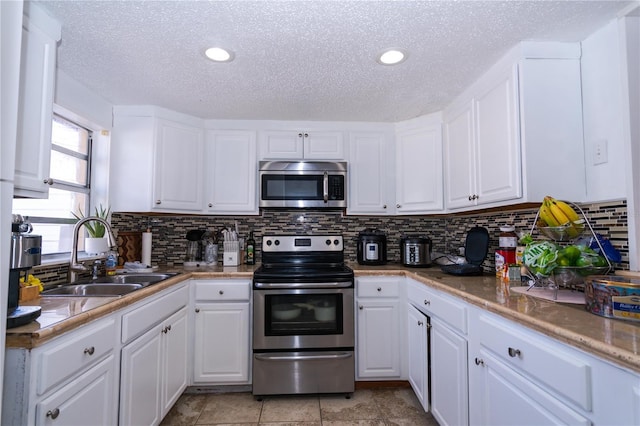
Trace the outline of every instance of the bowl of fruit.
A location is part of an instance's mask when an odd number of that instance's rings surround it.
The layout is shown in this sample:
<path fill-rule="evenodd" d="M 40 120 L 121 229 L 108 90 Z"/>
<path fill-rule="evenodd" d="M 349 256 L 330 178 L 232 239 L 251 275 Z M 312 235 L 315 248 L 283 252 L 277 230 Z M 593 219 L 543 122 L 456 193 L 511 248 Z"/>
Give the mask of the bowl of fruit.
<path fill-rule="evenodd" d="M 581 218 L 571 205 L 563 201 L 558 200 L 546 195 L 538 212 L 538 220 L 536 224 L 537 229 L 544 235 L 552 240 L 561 242 L 568 241 L 578 238 L 583 234 L 586 225 L 585 220 Z"/>
<path fill-rule="evenodd" d="M 606 258 L 588 247 L 581 245 L 570 245 L 558 250 L 558 255 L 556 259 L 556 265 L 553 271 L 553 278 L 556 284 L 566 286 L 580 285 L 584 283 L 586 277 L 592 275 L 601 275 L 609 272 L 610 266 Z"/>

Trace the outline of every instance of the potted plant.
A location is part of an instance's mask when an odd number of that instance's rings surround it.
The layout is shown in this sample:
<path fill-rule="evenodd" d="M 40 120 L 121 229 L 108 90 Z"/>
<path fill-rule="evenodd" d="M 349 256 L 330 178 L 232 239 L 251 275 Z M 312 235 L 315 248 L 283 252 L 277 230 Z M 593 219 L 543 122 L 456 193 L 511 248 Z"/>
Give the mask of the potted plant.
<path fill-rule="evenodd" d="M 104 253 L 109 250 L 108 240 L 105 236 L 106 228 L 101 222 L 95 221 L 90 221 L 83 224 L 84 227 L 88 235 L 85 239 L 85 252 L 95 254 Z M 106 221 L 110 213 L 110 207 L 106 209 L 100 203 L 100 207 L 95 207 L 95 214 L 94 216 L 105 220 Z M 83 219 L 86 217 L 79 206 L 78 208 L 78 213 L 72 212 L 73 216 L 79 220 Z"/>

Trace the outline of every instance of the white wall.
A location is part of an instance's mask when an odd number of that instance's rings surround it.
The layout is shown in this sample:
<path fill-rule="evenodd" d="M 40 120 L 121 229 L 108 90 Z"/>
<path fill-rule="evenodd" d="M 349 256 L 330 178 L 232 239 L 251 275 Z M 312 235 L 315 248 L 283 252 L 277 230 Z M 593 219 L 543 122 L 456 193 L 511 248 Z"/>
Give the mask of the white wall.
<path fill-rule="evenodd" d="M 617 19 L 608 24 L 582 42 L 582 70 L 584 129 L 587 185 L 587 200 L 592 201 L 601 201 L 627 198 L 626 178 L 626 170 L 629 160 L 624 148 L 623 123 L 623 109 L 621 73 L 621 60 Z M 608 161 L 603 164 L 594 165 L 594 154 L 597 144 L 606 144 Z"/>

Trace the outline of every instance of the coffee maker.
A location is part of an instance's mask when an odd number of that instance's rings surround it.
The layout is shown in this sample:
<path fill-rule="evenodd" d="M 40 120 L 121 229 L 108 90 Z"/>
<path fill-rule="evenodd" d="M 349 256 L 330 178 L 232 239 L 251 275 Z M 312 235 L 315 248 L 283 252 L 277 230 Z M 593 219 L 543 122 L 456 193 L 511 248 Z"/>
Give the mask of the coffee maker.
<path fill-rule="evenodd" d="M 11 245 L 10 253 L 11 257 L 9 268 L 9 284 L 7 318 L 7 328 L 12 328 L 27 324 L 41 315 L 41 306 L 19 306 L 20 288 L 20 277 L 23 276 L 26 282 L 29 269 L 41 263 L 41 254 L 42 236 L 31 234 L 32 229 L 31 224 L 25 222 L 20 215 L 14 215 L 12 222 Z"/>
<path fill-rule="evenodd" d="M 206 231 L 204 230 L 191 230 L 186 233 L 187 244 L 184 263 L 184 267 L 197 266 L 203 262 L 203 252 L 204 254 L 203 245 L 203 237 Z"/>

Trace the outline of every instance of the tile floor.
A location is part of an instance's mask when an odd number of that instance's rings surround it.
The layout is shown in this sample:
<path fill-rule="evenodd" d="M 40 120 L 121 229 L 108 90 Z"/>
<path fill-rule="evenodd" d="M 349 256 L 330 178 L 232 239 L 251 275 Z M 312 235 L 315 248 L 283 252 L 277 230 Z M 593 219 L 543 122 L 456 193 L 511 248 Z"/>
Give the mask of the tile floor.
<path fill-rule="evenodd" d="M 437 426 L 436 419 L 424 412 L 410 387 L 392 388 L 359 389 L 347 400 L 344 395 L 281 396 L 265 397 L 263 401 L 256 401 L 250 393 L 183 394 L 160 425 L 234 425 L 325 426 L 351 426 L 416 425 Z"/>

